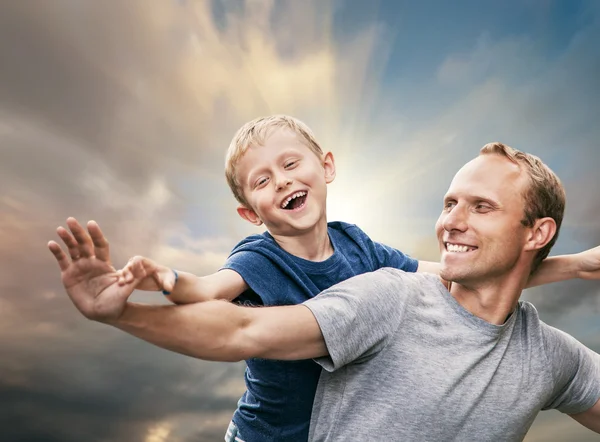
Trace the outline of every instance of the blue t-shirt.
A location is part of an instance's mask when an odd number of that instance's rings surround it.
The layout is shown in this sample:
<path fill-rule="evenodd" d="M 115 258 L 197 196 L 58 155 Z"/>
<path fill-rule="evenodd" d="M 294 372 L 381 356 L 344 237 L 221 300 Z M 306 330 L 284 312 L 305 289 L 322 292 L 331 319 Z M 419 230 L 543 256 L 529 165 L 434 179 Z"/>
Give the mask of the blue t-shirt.
<path fill-rule="evenodd" d="M 223 268 L 234 270 L 242 276 L 249 288 L 234 301 L 242 304 L 270 306 L 299 304 L 315 296 L 322 291 L 353 276 L 386 267 L 391 267 L 410 272 L 416 271 L 419 262 L 397 250 L 373 241 L 358 226 L 341 222 L 330 222 L 328 226 L 328 232 L 334 251 L 333 255 L 325 261 L 317 262 L 302 259 L 283 250 L 268 232 L 250 236 L 239 243 L 233 250 Z M 290 361 L 255 359 L 246 360 L 245 380 L 247 389 L 239 401 L 233 419 L 243 440 L 247 442 L 259 442 L 285 440 L 307 441 L 312 407 L 321 367 L 312 360 Z"/>

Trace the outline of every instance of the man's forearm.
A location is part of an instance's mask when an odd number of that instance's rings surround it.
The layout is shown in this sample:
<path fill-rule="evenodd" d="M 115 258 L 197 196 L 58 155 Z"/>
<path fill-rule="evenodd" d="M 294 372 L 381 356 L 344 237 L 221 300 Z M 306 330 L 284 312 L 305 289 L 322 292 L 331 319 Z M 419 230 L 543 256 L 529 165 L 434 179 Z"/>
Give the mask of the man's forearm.
<path fill-rule="evenodd" d="M 127 333 L 158 346 L 178 353 L 206 360 L 221 361 L 239 361 L 250 357 L 242 335 L 249 320 L 247 313 L 251 309 L 245 309 L 224 301 L 209 301 L 195 304 L 159 306 L 133 303 L 128 303 L 122 315 L 118 320 L 109 322 L 109 324 Z"/>
<path fill-rule="evenodd" d="M 260 358 L 294 360 L 313 358 L 327 355 L 327 349 L 319 326 L 310 309 L 302 305 L 258 308 L 254 307 L 240 307 L 226 301 L 208 301 L 195 304 L 162 306 L 128 303 L 119 319 L 107 323 L 143 340 L 163 348 L 186 355 L 206 360 L 233 362 L 256 357 Z"/>
<path fill-rule="evenodd" d="M 543 261 L 533 275 L 530 276 L 527 285 L 528 288 L 546 284 L 568 280 L 578 277 L 576 261 L 574 255 L 561 255 L 547 258 Z"/>

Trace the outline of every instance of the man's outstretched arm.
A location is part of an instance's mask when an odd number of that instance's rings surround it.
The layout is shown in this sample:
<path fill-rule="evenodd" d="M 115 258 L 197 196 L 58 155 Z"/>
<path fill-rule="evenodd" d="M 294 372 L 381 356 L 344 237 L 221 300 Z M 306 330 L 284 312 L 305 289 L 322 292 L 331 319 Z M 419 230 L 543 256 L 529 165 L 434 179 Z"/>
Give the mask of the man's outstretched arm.
<path fill-rule="evenodd" d="M 217 300 L 185 305 L 165 306 L 158 306 L 128 303 L 120 317 L 107 323 L 132 335 L 163 348 L 200 359 L 219 361 L 238 361 L 256 357 L 260 358 L 293 360 L 313 358 L 327 355 L 327 350 L 318 324 L 311 311 L 303 305 L 276 307 L 241 307 L 226 301 Z"/>
<path fill-rule="evenodd" d="M 89 222 L 87 232 L 74 218 L 68 218 L 67 223 L 69 230 L 59 227 L 56 231 L 68 249 L 66 254 L 58 243 L 51 241 L 48 246 L 59 264 L 62 281 L 68 295 L 76 307 L 86 318 L 111 325 L 156 345 L 184 354 L 208 360 L 234 361 L 255 357 L 278 359 L 303 359 L 327 355 L 326 349 L 320 329 L 311 311 L 302 305 L 296 306 L 257 308 L 240 307 L 224 301 L 211 301 L 199 304 L 172 306 L 149 306 L 126 302 L 139 281 L 147 276 L 142 266 L 136 267 L 135 279 L 119 286 L 117 273 L 110 262 L 108 242 L 95 222 Z"/>
<path fill-rule="evenodd" d="M 600 433 L 600 400 L 598 400 L 595 405 L 588 410 L 584 412 L 569 416 L 578 422 L 596 433 Z"/>

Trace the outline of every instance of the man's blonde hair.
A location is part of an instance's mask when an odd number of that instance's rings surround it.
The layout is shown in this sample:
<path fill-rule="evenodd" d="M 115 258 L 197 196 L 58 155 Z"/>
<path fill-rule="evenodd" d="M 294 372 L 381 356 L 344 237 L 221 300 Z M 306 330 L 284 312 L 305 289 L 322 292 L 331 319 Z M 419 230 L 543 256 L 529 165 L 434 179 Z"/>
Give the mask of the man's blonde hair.
<path fill-rule="evenodd" d="M 498 142 L 487 144 L 481 148 L 480 155 L 493 154 L 502 155 L 525 170 L 529 177 L 529 185 L 524 194 L 525 205 L 524 210 L 524 219 L 520 221 L 524 226 L 532 227 L 537 219 L 548 217 L 552 218 L 556 223 L 556 232 L 552 239 L 537 253 L 532 263 L 531 273 L 535 272 L 541 263 L 548 255 L 551 249 L 557 240 L 565 209 L 566 197 L 564 188 L 560 180 L 553 171 L 536 156 L 518 150 Z"/>
<path fill-rule="evenodd" d="M 237 201 L 244 205 L 248 205 L 243 193 L 242 186 L 237 176 L 236 168 L 241 158 L 251 146 L 263 145 L 268 137 L 276 129 L 285 128 L 290 130 L 297 134 L 300 138 L 320 159 L 324 153 L 316 140 L 312 131 L 305 123 L 293 117 L 285 115 L 272 115 L 274 116 L 261 117 L 248 122 L 239 129 L 233 138 L 230 144 L 226 155 L 225 168 L 225 173 L 228 184 L 234 195 Z"/>

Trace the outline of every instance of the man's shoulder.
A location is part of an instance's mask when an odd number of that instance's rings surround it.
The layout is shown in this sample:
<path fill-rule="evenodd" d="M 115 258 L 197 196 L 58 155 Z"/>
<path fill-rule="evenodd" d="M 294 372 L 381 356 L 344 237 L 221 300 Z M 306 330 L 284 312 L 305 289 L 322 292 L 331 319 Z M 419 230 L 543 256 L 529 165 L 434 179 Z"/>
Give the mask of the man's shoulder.
<path fill-rule="evenodd" d="M 522 326 L 527 329 L 521 332 L 525 332 L 532 339 L 534 335 L 537 335 L 544 345 L 546 349 L 554 346 L 559 342 L 569 345 L 577 340 L 573 336 L 559 329 L 548 324 L 541 319 L 537 309 L 533 304 L 527 301 L 519 301 L 518 307 Z"/>
<path fill-rule="evenodd" d="M 406 272 L 400 269 L 389 267 L 384 267 L 377 270 L 357 275 L 341 283 L 351 285 L 359 284 L 365 287 L 378 287 L 383 288 L 387 286 L 394 286 L 401 287 L 403 292 L 419 292 L 435 290 L 445 291 L 446 289 L 438 275 L 423 273 Z"/>

